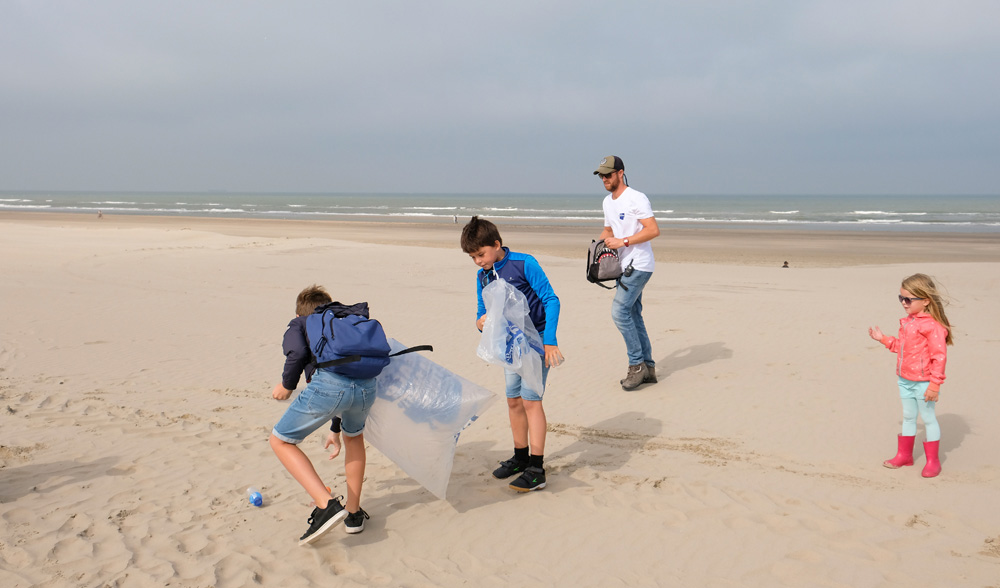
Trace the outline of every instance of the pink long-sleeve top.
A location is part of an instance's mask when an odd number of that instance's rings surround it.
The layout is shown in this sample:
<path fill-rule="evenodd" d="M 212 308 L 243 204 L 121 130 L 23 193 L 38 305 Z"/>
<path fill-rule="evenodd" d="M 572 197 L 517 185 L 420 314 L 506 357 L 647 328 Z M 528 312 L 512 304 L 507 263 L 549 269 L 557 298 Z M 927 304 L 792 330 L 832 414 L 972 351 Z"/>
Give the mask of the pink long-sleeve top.
<path fill-rule="evenodd" d="M 897 375 L 910 381 L 929 381 L 928 390 L 937 391 L 945 379 L 945 368 L 947 357 L 946 341 L 947 329 L 927 313 L 922 312 L 914 315 L 909 315 L 900 319 L 900 329 L 897 337 L 883 336 L 880 342 L 888 349 L 897 354 Z"/>

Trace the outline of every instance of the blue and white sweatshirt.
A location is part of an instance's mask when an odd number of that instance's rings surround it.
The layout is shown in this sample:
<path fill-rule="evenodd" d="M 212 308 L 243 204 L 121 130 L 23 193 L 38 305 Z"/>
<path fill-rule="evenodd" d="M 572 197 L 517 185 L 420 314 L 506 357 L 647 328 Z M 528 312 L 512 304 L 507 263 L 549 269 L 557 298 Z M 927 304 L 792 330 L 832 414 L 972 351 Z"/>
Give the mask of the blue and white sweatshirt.
<path fill-rule="evenodd" d="M 529 309 L 529 317 L 542 338 L 544 345 L 558 345 L 556 335 L 560 306 L 559 300 L 551 286 L 547 277 L 535 258 L 527 254 L 512 252 L 507 247 L 503 247 L 505 255 L 501 260 L 496 262 L 490 270 L 480 269 L 477 275 L 477 288 L 478 310 L 477 319 L 483 316 L 486 312 L 482 296 L 482 289 L 499 276 L 523 293 L 526 297 Z"/>

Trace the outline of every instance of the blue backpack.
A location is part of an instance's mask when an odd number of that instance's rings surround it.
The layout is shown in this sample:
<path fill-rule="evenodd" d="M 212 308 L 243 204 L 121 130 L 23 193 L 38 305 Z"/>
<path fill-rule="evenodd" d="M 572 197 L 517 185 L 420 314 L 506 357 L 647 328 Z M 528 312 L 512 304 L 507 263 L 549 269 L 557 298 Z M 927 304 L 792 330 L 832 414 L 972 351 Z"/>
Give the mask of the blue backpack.
<path fill-rule="evenodd" d="M 381 324 L 376 320 L 368 317 L 367 302 L 348 306 L 335 302 L 320 307 L 306 319 L 306 333 L 310 350 L 315 358 L 317 369 L 329 369 L 338 374 L 357 379 L 375 378 L 388 365 L 391 357 L 409 352 L 434 349 L 429 345 L 414 346 L 395 353 L 390 353 L 390 347 Z"/>

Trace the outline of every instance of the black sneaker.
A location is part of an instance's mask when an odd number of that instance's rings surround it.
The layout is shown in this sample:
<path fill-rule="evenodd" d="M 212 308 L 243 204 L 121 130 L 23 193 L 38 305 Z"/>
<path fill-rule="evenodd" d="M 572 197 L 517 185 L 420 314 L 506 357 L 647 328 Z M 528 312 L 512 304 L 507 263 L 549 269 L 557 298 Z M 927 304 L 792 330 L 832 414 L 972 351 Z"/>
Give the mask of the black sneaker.
<path fill-rule="evenodd" d="M 510 488 L 519 492 L 527 492 L 544 488 L 546 485 L 544 468 L 527 467 L 522 474 L 509 485 Z"/>
<path fill-rule="evenodd" d="M 364 520 L 371 518 L 364 509 L 360 508 L 356 513 L 348 513 L 344 521 L 345 527 L 345 531 L 349 534 L 354 534 L 362 532 L 364 529 Z"/>
<path fill-rule="evenodd" d="M 522 462 L 512 458 L 512 459 L 500 462 L 500 467 L 494 470 L 492 474 L 496 479 L 504 479 L 516 474 L 523 472 L 528 465 L 527 462 Z"/>
<path fill-rule="evenodd" d="M 337 498 L 332 498 L 325 509 L 315 508 L 308 520 L 310 526 L 306 533 L 300 538 L 299 545 L 301 546 L 312 542 L 331 528 L 343 520 L 348 514 Z"/>

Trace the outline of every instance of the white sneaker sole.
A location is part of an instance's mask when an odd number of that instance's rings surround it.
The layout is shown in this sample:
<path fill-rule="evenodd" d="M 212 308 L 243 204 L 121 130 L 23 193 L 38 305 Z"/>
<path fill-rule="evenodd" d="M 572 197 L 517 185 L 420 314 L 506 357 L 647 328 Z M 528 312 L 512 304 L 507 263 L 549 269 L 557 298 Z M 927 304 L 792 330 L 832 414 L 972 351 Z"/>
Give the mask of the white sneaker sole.
<path fill-rule="evenodd" d="M 346 533 L 350 534 L 354 534 L 361 533 L 364 529 L 364 522 L 360 526 L 356 527 L 350 527 L 345 525 L 345 529 Z"/>
<path fill-rule="evenodd" d="M 546 484 L 547 483 L 543 482 L 532 488 L 523 488 L 512 486 L 508 486 L 512 489 L 516 491 L 521 493 L 525 493 L 538 490 L 545 488 Z"/>
<path fill-rule="evenodd" d="M 338 524 L 346 518 L 347 514 L 346 509 L 342 509 L 316 531 L 311 535 L 299 541 L 299 546 L 303 546 L 313 542 L 330 529 Z"/>

